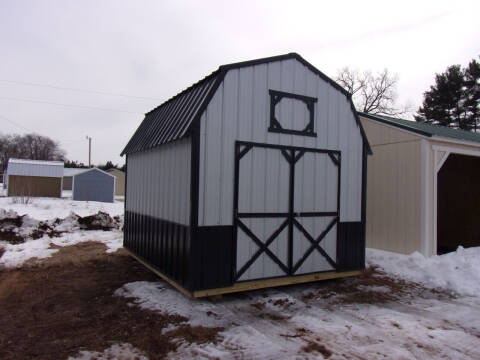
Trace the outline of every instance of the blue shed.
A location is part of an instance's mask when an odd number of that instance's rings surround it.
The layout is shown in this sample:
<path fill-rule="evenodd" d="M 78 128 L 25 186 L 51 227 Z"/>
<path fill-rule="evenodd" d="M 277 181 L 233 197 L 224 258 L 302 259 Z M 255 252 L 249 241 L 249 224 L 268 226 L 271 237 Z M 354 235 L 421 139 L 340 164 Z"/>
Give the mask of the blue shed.
<path fill-rule="evenodd" d="M 115 182 L 115 176 L 112 175 L 97 168 L 91 168 L 74 175 L 72 183 L 72 200 L 87 201 L 112 202 L 114 201 Z"/>

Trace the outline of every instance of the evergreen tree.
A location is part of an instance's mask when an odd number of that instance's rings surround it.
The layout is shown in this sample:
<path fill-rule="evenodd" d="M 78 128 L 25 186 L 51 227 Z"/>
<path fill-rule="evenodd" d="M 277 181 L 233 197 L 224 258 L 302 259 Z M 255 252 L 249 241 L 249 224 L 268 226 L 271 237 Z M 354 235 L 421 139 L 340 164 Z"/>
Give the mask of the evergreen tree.
<path fill-rule="evenodd" d="M 470 62 L 468 66 L 465 70 L 465 103 L 464 105 L 466 109 L 468 120 L 475 132 L 477 131 L 480 124 L 480 63 L 474 59 Z"/>
<path fill-rule="evenodd" d="M 103 165 L 98 165 L 98 168 L 105 171 L 110 169 L 114 168 L 118 169 L 118 164 L 113 164 L 113 162 L 109 160 Z"/>
<path fill-rule="evenodd" d="M 444 73 L 436 74 L 435 79 L 435 85 L 431 86 L 429 91 L 424 93 L 424 98 L 423 105 L 419 108 L 418 113 L 415 117 L 415 121 L 430 123 L 457 128 L 476 131 L 477 127 L 480 123 L 480 65 L 476 60 L 471 61 L 467 68 L 462 69 L 460 65 L 455 65 L 448 67 Z"/>

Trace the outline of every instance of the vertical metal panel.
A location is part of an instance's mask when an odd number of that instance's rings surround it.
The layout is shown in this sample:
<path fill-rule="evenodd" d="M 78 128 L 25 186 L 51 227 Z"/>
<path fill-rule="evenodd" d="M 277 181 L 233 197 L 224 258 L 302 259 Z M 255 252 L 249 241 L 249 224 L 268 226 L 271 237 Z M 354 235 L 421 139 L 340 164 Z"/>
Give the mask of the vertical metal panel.
<path fill-rule="evenodd" d="M 336 268 L 337 246 L 336 226 L 339 214 L 339 195 L 338 188 L 339 166 L 341 161 L 339 152 L 257 143 L 236 142 L 235 207 L 234 232 L 236 236 L 236 252 L 235 279 L 240 281 L 332 270 Z M 330 188 L 314 193 L 315 187 L 314 179 L 318 170 L 322 177 L 330 178 Z M 279 163 L 275 160 L 282 160 L 283 171 L 274 171 L 267 165 Z M 326 193 L 334 193 L 330 204 L 326 199 Z M 278 201 L 281 193 L 283 201 Z M 316 167 L 317 162 L 324 165 Z M 320 157 L 326 161 L 319 162 Z"/>
<path fill-rule="evenodd" d="M 190 259 L 189 246 L 190 242 L 190 233 L 187 226 L 163 220 L 147 215 L 135 213 L 127 210 L 125 214 L 125 237 L 124 246 L 141 258 L 146 262 L 180 284 L 187 288 L 191 288 L 192 284 L 192 280 L 187 273 L 188 266 Z M 129 158 L 129 167 L 130 163 L 130 153 Z"/>
<path fill-rule="evenodd" d="M 386 125 L 365 119 L 364 122 L 368 136 L 372 135 L 374 155 L 370 157 L 368 162 L 367 205 L 366 237 L 368 247 L 408 254 L 421 249 L 421 198 L 422 176 L 422 142 L 420 137 Z"/>
<path fill-rule="evenodd" d="M 189 225 L 190 215 L 190 173 L 191 151 L 191 139 L 187 138 L 152 149 L 138 153 L 129 154 L 129 158 L 126 206 L 127 210 L 135 213 L 184 225 Z"/>
<path fill-rule="evenodd" d="M 238 140 L 336 150 L 342 153 L 342 170 L 340 200 L 340 221 L 361 221 L 361 169 L 363 140 L 353 112 L 346 96 L 295 59 L 290 59 L 272 63 L 229 70 L 222 85 L 213 97 L 201 122 L 200 166 L 199 225 L 232 225 L 232 220 L 234 173 L 234 141 Z M 317 98 L 314 127 L 317 137 L 311 137 L 268 132 L 270 107 L 268 89 L 283 91 Z M 303 116 L 299 108 L 287 103 L 280 107 L 281 116 L 286 118 L 290 115 L 292 127 L 296 118 Z M 259 168 L 268 168 L 267 160 L 271 161 L 265 155 L 252 154 L 259 157 L 252 162 Z M 323 186 L 327 189 L 333 185 L 328 183 L 314 185 Z M 259 202 L 258 198 L 251 197 L 252 201 Z M 266 203 L 265 208 L 274 206 Z M 276 171 L 272 166 L 271 171 Z M 268 202 L 273 200 L 263 199 Z"/>
<path fill-rule="evenodd" d="M 83 172 L 73 176 L 72 195 L 73 200 L 90 201 L 113 202 L 114 198 L 114 184 L 115 180 L 114 176 L 106 173 L 98 169 L 95 168 L 90 170 Z"/>

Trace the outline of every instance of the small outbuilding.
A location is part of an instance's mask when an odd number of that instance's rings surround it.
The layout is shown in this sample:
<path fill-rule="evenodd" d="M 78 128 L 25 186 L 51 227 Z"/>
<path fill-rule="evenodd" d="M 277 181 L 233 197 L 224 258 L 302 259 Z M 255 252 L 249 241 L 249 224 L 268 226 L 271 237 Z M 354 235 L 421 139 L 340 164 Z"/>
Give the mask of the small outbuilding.
<path fill-rule="evenodd" d="M 97 168 L 88 168 L 73 175 L 72 190 L 72 200 L 85 201 L 114 202 L 115 184 L 115 176 L 108 173 Z"/>
<path fill-rule="evenodd" d="M 108 173 L 115 176 L 115 195 L 118 196 L 124 196 L 125 194 L 125 173 L 122 171 L 118 169 L 113 168 L 106 171 Z"/>
<path fill-rule="evenodd" d="M 7 196 L 51 197 L 61 197 L 64 162 L 59 161 L 46 161 L 38 160 L 18 159 L 10 158 L 8 162 L 6 174 Z"/>
<path fill-rule="evenodd" d="M 355 275 L 364 268 L 365 245 L 366 158 L 370 148 L 349 94 L 337 84 L 296 53 L 220 66 L 218 70 L 149 112 L 123 151 L 127 162 L 124 246 L 135 257 L 187 295 L 197 297 Z"/>
<path fill-rule="evenodd" d="M 64 168 L 63 183 L 62 189 L 65 190 L 72 190 L 73 178 L 73 176 L 84 171 L 88 169 L 89 168 Z"/>
<path fill-rule="evenodd" d="M 480 134 L 446 127 L 376 115 L 359 114 L 373 150 L 373 156 L 369 158 L 368 166 L 367 217 L 367 246 L 374 248 L 408 254 L 417 251 L 427 256 L 453 251 L 459 246 L 467 247 L 480 246 L 480 228 L 478 224 L 480 217 Z"/>

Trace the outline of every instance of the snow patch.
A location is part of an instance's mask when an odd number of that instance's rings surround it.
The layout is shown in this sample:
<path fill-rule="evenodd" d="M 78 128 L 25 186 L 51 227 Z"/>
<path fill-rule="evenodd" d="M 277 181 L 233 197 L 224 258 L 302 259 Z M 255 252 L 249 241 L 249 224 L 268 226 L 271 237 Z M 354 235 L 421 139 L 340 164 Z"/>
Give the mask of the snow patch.
<path fill-rule="evenodd" d="M 109 360 L 113 359 L 120 360 L 148 360 L 148 358 L 138 349 L 127 343 L 121 344 L 115 344 L 101 352 L 93 351 L 80 351 L 78 355 L 74 357 L 69 357 L 68 360 Z"/>
<path fill-rule="evenodd" d="M 0 248 L 2 246 L 5 252 L 0 258 L 0 265 L 10 268 L 21 267 L 27 261 L 32 258 L 41 259 L 48 258 L 60 250 L 51 248 L 51 244 L 62 247 L 74 245 L 84 242 L 90 241 L 101 242 L 107 246 L 106 253 L 113 253 L 123 246 L 123 233 L 117 230 L 111 231 L 106 231 L 96 230 L 94 231 L 79 231 L 71 233 L 65 233 L 57 237 L 52 238 L 45 236 L 39 239 L 32 239 L 20 244 L 13 245 L 0 240 Z"/>
<path fill-rule="evenodd" d="M 124 204 L 121 200 L 111 203 L 88 201 L 75 201 L 70 199 L 42 198 L 32 198 L 32 202 L 28 204 L 14 204 L 11 197 L 0 197 L 0 207 L 6 211 L 12 210 L 16 212 L 20 215 L 28 214 L 31 218 L 44 221 L 56 218 L 65 218 L 72 212 L 83 217 L 97 213 L 100 211 L 108 213 L 112 217 L 119 215 L 123 215 L 124 211 Z"/>
<path fill-rule="evenodd" d="M 58 251 L 58 249 L 50 249 L 51 239 L 48 237 L 44 237 L 36 240 L 30 240 L 20 244 L 13 245 L 6 242 L 0 241 L 0 245 L 5 251 L 0 260 L 0 264 L 8 268 L 20 267 L 23 263 L 32 258 L 42 259 L 49 257 Z"/>
<path fill-rule="evenodd" d="M 387 273 L 402 278 L 419 283 L 431 288 L 441 288 L 461 295 L 474 296 L 480 296 L 480 247 L 467 248 L 459 247 L 456 251 L 451 253 L 429 257 L 428 258 L 417 252 L 407 255 L 399 254 L 373 249 L 367 249 L 366 256 L 367 265 L 372 266 L 377 266 Z"/>

